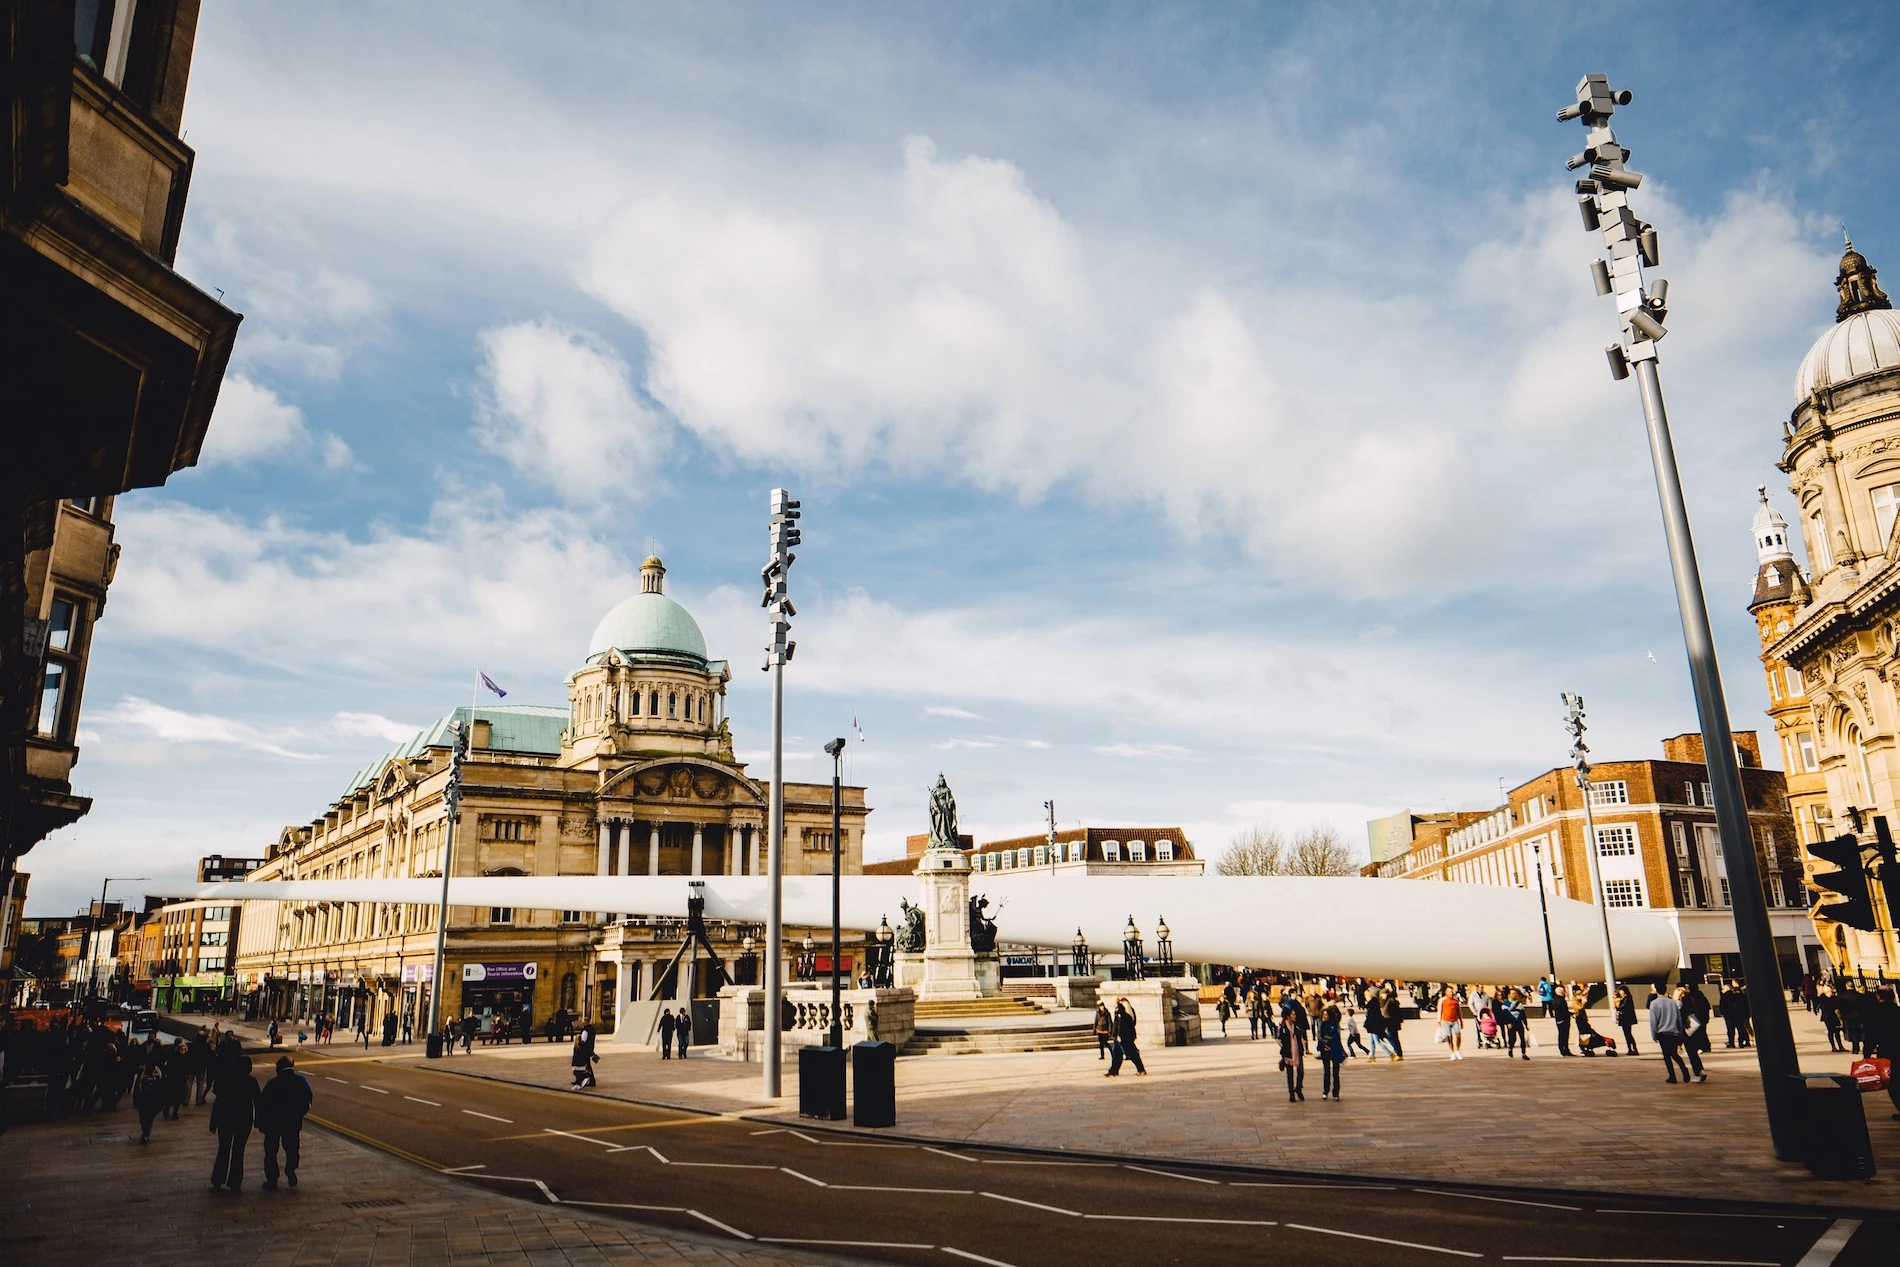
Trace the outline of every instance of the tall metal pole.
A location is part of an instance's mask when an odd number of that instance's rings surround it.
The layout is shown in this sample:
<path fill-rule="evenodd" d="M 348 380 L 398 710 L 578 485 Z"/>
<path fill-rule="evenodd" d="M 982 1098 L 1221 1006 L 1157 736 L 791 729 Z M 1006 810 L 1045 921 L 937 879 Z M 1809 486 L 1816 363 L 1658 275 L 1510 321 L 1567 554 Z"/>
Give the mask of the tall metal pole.
<path fill-rule="evenodd" d="M 1616 980 L 1608 917 L 1607 891 L 1603 882 L 1591 800 L 1589 750 L 1584 740 L 1586 721 L 1583 696 L 1565 693 L 1562 699 L 1568 711 L 1566 725 L 1575 740 L 1571 752 L 1575 769 L 1575 781 L 1582 796 L 1586 825 L 1585 851 L 1594 901 L 1599 913 L 1600 940 L 1604 969 L 1606 1006 L 1613 1006 Z"/>
<path fill-rule="evenodd" d="M 795 642 L 789 639 L 790 619 L 796 614 L 787 592 L 788 571 L 796 559 L 790 548 L 801 542 L 799 502 L 791 498 L 787 489 L 775 488 L 770 493 L 770 558 L 761 573 L 771 636 L 765 666 L 772 676 L 772 736 L 768 842 L 768 915 L 767 919 L 764 1012 L 763 1095 L 776 1099 L 781 1093 L 781 1025 L 783 958 L 782 901 L 784 814 L 783 761 L 783 669 L 795 653 Z"/>
<path fill-rule="evenodd" d="M 840 972 L 841 944 L 841 757 L 845 744 L 844 738 L 838 738 L 825 745 L 825 751 L 835 759 L 831 801 L 832 829 L 831 841 L 832 849 L 831 1008 L 830 1045 L 836 1048 L 842 1047 L 841 981 Z"/>
<path fill-rule="evenodd" d="M 432 979 L 429 985 L 428 1029 L 425 1039 L 425 1052 L 428 1057 L 439 1057 L 444 1054 L 441 1030 L 441 998 L 445 968 L 446 931 L 449 908 L 449 883 L 452 870 L 452 848 L 461 792 L 462 768 L 466 754 L 468 733 L 458 722 L 450 722 L 453 746 L 447 785 L 444 793 L 446 819 L 441 866 L 441 893 L 433 958 Z"/>
<path fill-rule="evenodd" d="M 1658 373 L 1656 342 L 1666 335 L 1667 283 L 1660 279 L 1645 290 L 1641 269 L 1659 265 L 1659 244 L 1655 229 L 1637 218 L 1628 205 L 1628 195 L 1643 179 L 1623 166 L 1630 153 L 1619 145 L 1608 123 L 1616 107 L 1632 100 L 1629 91 L 1612 92 L 1604 75 L 1588 75 L 1577 84 L 1576 103 L 1557 112 L 1559 121 L 1579 120 L 1588 131 L 1587 149 L 1570 160 L 1572 170 L 1588 165 L 1591 174 L 1576 185 L 1586 228 L 1601 231 L 1613 259 L 1592 264 L 1598 293 L 1615 294 L 1624 329 L 1623 340 L 1606 348 L 1613 376 L 1622 380 L 1634 369 L 1642 403 L 1708 770 L 1731 888 L 1732 910 L 1756 1036 L 1755 1044 L 1774 1152 L 1782 1160 L 1800 1159 L 1794 1077 L 1799 1071 L 1726 705 Z"/>
<path fill-rule="evenodd" d="M 1549 977 L 1554 989 L 1556 976 L 1554 961 L 1554 951 L 1550 927 L 1541 854 L 1541 843 L 1534 843 L 1533 848 L 1536 870 L 1537 882 L 1546 948 Z"/>

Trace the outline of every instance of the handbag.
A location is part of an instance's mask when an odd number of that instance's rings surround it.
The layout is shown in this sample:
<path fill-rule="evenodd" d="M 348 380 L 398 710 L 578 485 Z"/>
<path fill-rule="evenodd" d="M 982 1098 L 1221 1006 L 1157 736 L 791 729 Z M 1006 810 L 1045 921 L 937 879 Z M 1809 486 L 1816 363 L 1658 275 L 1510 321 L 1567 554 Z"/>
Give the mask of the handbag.
<path fill-rule="evenodd" d="M 1449 1028 L 1446 1023 L 1441 1021 L 1436 1027 L 1435 1042 L 1442 1044 L 1448 1042 Z"/>
<path fill-rule="evenodd" d="M 1849 1071 L 1862 1093 L 1886 1090 L 1891 1083 L 1891 1061 L 1881 1057 L 1863 1057 L 1852 1064 Z"/>
<path fill-rule="evenodd" d="M 1691 1037 L 1700 1032 L 1703 1026 L 1699 1019 L 1692 1015 L 1687 1017 L 1684 1023 L 1684 1034 Z"/>

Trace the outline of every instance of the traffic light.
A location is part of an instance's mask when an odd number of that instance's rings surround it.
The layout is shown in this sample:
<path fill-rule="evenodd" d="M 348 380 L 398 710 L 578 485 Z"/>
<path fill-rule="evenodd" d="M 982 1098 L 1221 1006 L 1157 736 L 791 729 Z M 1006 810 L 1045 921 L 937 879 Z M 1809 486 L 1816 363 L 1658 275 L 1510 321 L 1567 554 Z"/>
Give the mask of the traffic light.
<path fill-rule="evenodd" d="M 1829 894 L 1838 895 L 1838 901 L 1817 905 L 1816 912 L 1823 917 L 1862 931 L 1873 931 L 1877 929 L 1867 878 L 1862 859 L 1862 845 L 1856 837 L 1844 834 L 1833 839 L 1808 845 L 1808 850 L 1815 858 L 1834 864 L 1836 870 L 1814 873 L 1813 883 L 1824 897 Z"/>

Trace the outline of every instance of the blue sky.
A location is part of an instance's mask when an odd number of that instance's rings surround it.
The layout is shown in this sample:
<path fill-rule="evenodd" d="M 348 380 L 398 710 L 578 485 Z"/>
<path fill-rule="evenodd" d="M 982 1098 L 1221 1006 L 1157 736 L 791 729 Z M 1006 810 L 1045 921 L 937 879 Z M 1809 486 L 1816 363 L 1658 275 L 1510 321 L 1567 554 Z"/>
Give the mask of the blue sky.
<path fill-rule="evenodd" d="M 925 788 L 944 770 L 978 834 L 1030 830 L 1050 796 L 1064 822 L 1182 823 L 1210 857 L 1244 824 L 1335 822 L 1356 839 L 1370 813 L 1494 804 L 1496 790 L 1564 759 L 1558 692 L 1587 693 L 1600 756 L 1641 755 L 1694 724 L 1636 397 L 1602 369 L 1615 317 L 1593 293 L 1564 163 L 1580 133 L 1552 119 L 1582 72 L 1604 70 L 1637 98 L 1618 118 L 1673 287 L 1664 372 L 1736 725 L 1766 727 L 1747 592 L 1754 485 L 1771 484 L 1796 363 L 1831 319 L 1841 219 L 1876 266 L 1900 259 L 1897 138 L 1886 117 L 1897 28 L 1887 7 L 1657 6 L 320 6 L 207 4 L 184 122 L 198 156 L 179 266 L 247 315 L 202 466 L 118 503 L 124 559 L 94 645 L 76 783 L 96 809 L 29 856 L 35 913 L 75 910 L 107 869 L 181 881 L 200 854 L 262 852 L 282 826 L 319 815 L 352 769 L 467 697 L 478 665 L 524 702 L 558 703 L 598 616 L 631 589 L 650 543 L 733 675 L 737 746 L 764 767 L 766 702 L 756 588 L 768 488 L 788 484 L 806 505 L 788 729 L 793 775 L 818 776 L 823 741 L 862 720 L 851 773 L 870 790 L 874 852 L 923 827 Z"/>

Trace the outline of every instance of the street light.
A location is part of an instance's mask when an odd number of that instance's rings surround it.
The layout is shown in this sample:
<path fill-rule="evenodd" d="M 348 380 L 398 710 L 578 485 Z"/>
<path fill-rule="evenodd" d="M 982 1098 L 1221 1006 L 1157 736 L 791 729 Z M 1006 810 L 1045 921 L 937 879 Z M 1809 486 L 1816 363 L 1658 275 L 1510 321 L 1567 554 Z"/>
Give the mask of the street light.
<path fill-rule="evenodd" d="M 88 955 L 88 997 L 97 997 L 101 992 L 98 980 L 98 966 L 99 924 L 103 920 L 106 894 L 110 884 L 116 882 L 146 881 L 150 877 L 140 876 L 136 877 L 106 877 L 103 882 L 98 907 L 92 922 L 90 951 Z"/>
<path fill-rule="evenodd" d="M 1563 693 L 1561 697 L 1567 711 L 1565 724 L 1574 741 L 1570 752 L 1575 770 L 1575 782 L 1582 796 L 1586 830 L 1585 851 L 1594 898 L 1598 908 L 1605 983 L 1605 1005 L 1613 1010 L 1616 982 L 1608 919 L 1607 891 L 1602 880 L 1598 844 L 1595 834 L 1591 795 L 1589 750 L 1584 738 L 1587 728 L 1584 700 L 1581 694 Z"/>
<path fill-rule="evenodd" d="M 878 945 L 878 961 L 874 970 L 873 983 L 874 988 L 891 988 L 893 979 L 892 964 L 894 933 L 888 922 L 887 916 L 881 914 L 879 927 L 874 931 Z"/>
<path fill-rule="evenodd" d="M 828 1043 L 837 1049 L 842 1047 L 840 959 L 841 955 L 840 890 L 842 844 L 841 831 L 841 760 L 846 741 L 841 736 L 824 745 L 824 751 L 834 759 L 831 802 L 832 824 L 831 838 L 832 906 L 831 951 L 831 1024 Z"/>
<path fill-rule="evenodd" d="M 1173 967 L 1171 931 L 1165 921 L 1165 917 L 1159 917 L 1156 946 L 1158 965 L 1163 976 L 1171 975 L 1169 970 Z"/>
<path fill-rule="evenodd" d="M 1756 1047 L 1775 1156 L 1789 1160 L 1800 1159 L 1799 1124 L 1791 1087 L 1799 1069 L 1768 916 L 1706 606 L 1659 379 L 1656 342 L 1666 334 L 1667 284 L 1660 279 L 1645 289 L 1642 269 L 1660 265 L 1659 238 L 1654 228 L 1635 217 L 1628 198 L 1643 178 L 1623 166 L 1629 155 L 1609 127 L 1616 107 L 1632 100 L 1629 91 L 1611 91 L 1605 75 L 1586 75 L 1577 85 L 1574 102 L 1558 111 L 1559 122 L 1577 120 L 1588 132 L 1587 148 L 1568 162 L 1571 169 L 1590 168 L 1575 187 L 1585 228 L 1601 232 L 1612 259 L 1594 261 L 1592 273 L 1599 294 L 1614 294 L 1625 331 L 1620 341 L 1605 348 L 1613 378 L 1637 376 L 1675 586 L 1720 837 L 1731 845 L 1723 852 L 1731 881 L 1733 917 L 1756 1030 Z"/>
<path fill-rule="evenodd" d="M 1556 979 L 1553 948 L 1541 853 L 1541 838 L 1532 842 L 1538 893 L 1547 955 L 1548 977 L 1554 989 Z"/>
<path fill-rule="evenodd" d="M 1071 976 L 1087 976 L 1091 968 L 1089 946 L 1079 926 L 1076 936 L 1071 946 Z"/>
<path fill-rule="evenodd" d="M 815 975 L 815 962 L 814 941 L 808 932 L 802 939 L 801 953 L 795 966 L 798 977 L 802 980 L 810 981 Z"/>
<path fill-rule="evenodd" d="M 790 548 L 801 543 L 800 504 L 783 488 L 774 488 L 769 495 L 769 561 L 760 574 L 765 589 L 761 605 L 767 609 L 772 641 L 767 645 L 765 669 L 770 672 L 772 705 L 771 774 L 768 818 L 768 904 L 764 1012 L 768 1035 L 763 1064 L 763 1095 L 774 1100 L 781 1094 L 782 920 L 783 837 L 784 833 L 783 722 L 784 711 L 783 670 L 795 653 L 795 641 L 789 639 L 791 618 L 796 614 L 787 591 L 788 571 L 796 559 Z"/>
<path fill-rule="evenodd" d="M 1143 980 L 1143 953 L 1140 932 L 1131 915 L 1123 932 L 1123 950 L 1126 972 L 1129 980 Z"/>
<path fill-rule="evenodd" d="M 452 872 L 452 848 L 460 801 L 464 762 L 468 749 L 468 732 L 457 722 L 451 722 L 452 752 L 444 795 L 446 819 L 441 862 L 441 896 L 438 911 L 438 925 L 433 958 L 432 979 L 429 985 L 428 1029 L 425 1038 L 425 1058 L 440 1058 L 443 1054 L 443 1039 L 440 1031 L 441 1011 L 440 1002 L 444 984 L 446 936 L 450 876 Z"/>

